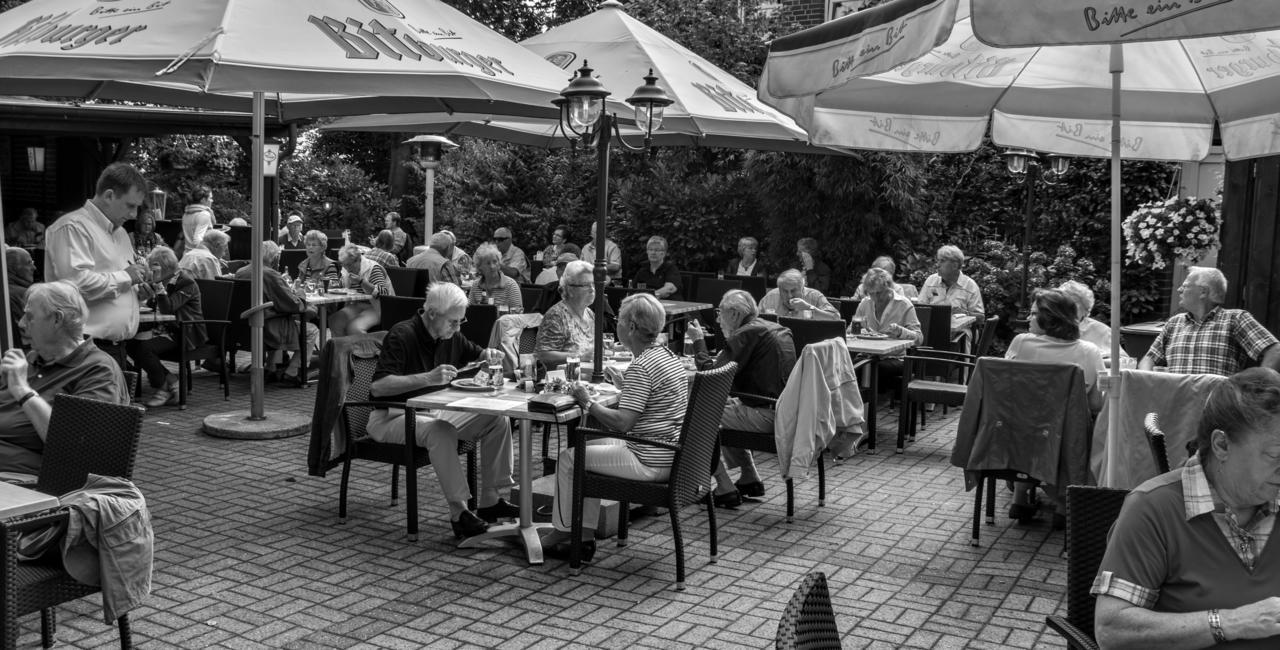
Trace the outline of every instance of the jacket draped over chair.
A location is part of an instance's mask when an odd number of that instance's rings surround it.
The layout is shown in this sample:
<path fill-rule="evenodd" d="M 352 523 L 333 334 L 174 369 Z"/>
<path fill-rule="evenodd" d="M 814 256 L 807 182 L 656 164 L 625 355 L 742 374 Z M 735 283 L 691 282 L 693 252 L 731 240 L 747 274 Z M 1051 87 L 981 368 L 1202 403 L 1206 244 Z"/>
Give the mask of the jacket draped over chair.
<path fill-rule="evenodd" d="M 843 339 L 829 339 L 805 346 L 798 359 L 777 402 L 774 432 L 778 451 L 778 461 L 784 478 L 803 479 L 818 457 L 839 431 L 865 432 L 864 404 L 859 391 L 855 367 Z"/>
<path fill-rule="evenodd" d="M 339 464 L 346 449 L 346 434 L 338 429 L 339 415 L 354 373 L 351 358 L 376 358 L 380 354 L 382 341 L 386 331 L 333 338 L 327 341 L 320 358 L 319 379 L 313 413 L 308 458 L 308 475 L 323 477 L 327 470 Z"/>

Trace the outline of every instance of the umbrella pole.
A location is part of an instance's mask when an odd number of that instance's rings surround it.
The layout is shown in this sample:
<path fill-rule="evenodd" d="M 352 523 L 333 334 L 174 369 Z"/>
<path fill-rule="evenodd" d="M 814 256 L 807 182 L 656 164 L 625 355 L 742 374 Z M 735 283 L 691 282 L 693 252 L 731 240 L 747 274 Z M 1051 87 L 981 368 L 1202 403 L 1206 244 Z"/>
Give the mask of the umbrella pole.
<path fill-rule="evenodd" d="M 7 260 L 7 252 L 0 250 L 0 287 L 4 288 L 5 296 L 3 302 L 3 339 L 0 346 L 0 353 L 18 346 L 14 338 L 20 334 L 12 329 L 12 316 L 8 294 L 9 290 Z M 3 224 L 4 211 L 2 206 L 4 202 L 0 201 L 0 224 Z M 7 241 L 4 248 L 8 246 Z"/>
<path fill-rule="evenodd" d="M 605 255 L 605 249 L 608 207 L 609 161 L 614 116 L 605 110 L 599 119 L 596 144 L 598 184 L 595 249 L 594 280 L 596 294 L 593 345 L 593 369 L 590 381 L 594 383 L 604 382 L 603 347 L 604 317 L 606 304 L 605 285 L 607 274 Z"/>
<path fill-rule="evenodd" d="M 264 220 L 263 209 L 264 184 L 263 179 L 265 115 L 264 92 L 254 91 L 253 98 L 252 179 L 251 192 L 253 198 L 251 268 L 251 293 L 250 308 L 255 309 L 250 322 L 251 367 L 250 374 L 251 400 L 250 420 L 264 420 L 263 341 L 263 312 L 256 309 L 262 303 L 263 289 L 262 249 Z M 300 335 L 305 337 L 306 332 L 302 331 Z"/>
<path fill-rule="evenodd" d="M 1120 359 L 1121 295 L 1122 252 L 1121 239 L 1121 159 L 1120 155 L 1121 137 L 1121 81 L 1124 68 L 1122 44 L 1112 44 L 1110 52 L 1110 70 L 1112 74 L 1112 128 L 1111 151 L 1111 324 L 1110 374 L 1107 395 L 1109 403 L 1107 427 L 1109 435 L 1118 435 L 1120 424 Z M 1101 477 L 1097 477 L 1099 484 L 1103 484 Z"/>

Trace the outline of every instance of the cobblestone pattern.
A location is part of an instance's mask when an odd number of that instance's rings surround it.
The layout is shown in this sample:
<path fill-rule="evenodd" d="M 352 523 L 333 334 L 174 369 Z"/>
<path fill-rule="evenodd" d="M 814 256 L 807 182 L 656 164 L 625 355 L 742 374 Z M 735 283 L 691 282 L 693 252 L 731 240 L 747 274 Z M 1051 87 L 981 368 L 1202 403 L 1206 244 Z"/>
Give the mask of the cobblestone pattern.
<path fill-rule="evenodd" d="M 348 524 L 336 523 L 339 471 L 324 478 L 306 476 L 307 437 L 259 442 L 214 439 L 200 433 L 200 422 L 207 413 L 248 409 L 248 376 L 234 375 L 231 402 L 223 402 L 214 376 L 198 371 L 188 411 L 160 407 L 147 415 L 135 479 L 147 496 L 156 530 L 155 588 L 147 605 L 132 614 L 135 643 L 141 648 L 579 648 L 772 648 L 777 620 L 805 572 L 826 571 L 845 648 L 1062 648 L 1065 644 L 1044 626 L 1044 615 L 1065 610 L 1063 536 L 1044 523 L 1021 526 L 1002 516 L 983 532 L 981 549 L 968 546 L 972 493 L 963 491 L 961 472 L 948 464 L 957 413 L 935 415 L 904 455 L 893 454 L 894 413 L 882 412 L 880 450 L 828 468 L 828 504 L 817 508 L 815 476 L 797 485 L 797 520 L 785 524 L 785 495 L 773 457 L 760 458 L 768 491 L 766 501 L 734 511 L 718 510 L 721 558 L 709 565 L 705 513 L 690 507 L 683 518 L 688 563 L 687 592 L 674 592 L 674 554 L 667 516 L 637 520 L 626 549 L 603 541 L 595 562 L 574 579 L 560 560 L 529 568 L 511 546 L 455 550 L 432 470 L 420 472 L 421 538 L 415 545 L 404 538 L 403 505 L 389 507 L 389 468 L 364 464 L 353 468 Z M 58 640 L 72 648 L 118 648 L 116 631 L 102 622 L 96 595 L 59 608 Z M 316 390 L 269 385 L 266 407 L 310 413 Z M 39 647 L 38 616 L 23 618 L 20 648 Z"/>

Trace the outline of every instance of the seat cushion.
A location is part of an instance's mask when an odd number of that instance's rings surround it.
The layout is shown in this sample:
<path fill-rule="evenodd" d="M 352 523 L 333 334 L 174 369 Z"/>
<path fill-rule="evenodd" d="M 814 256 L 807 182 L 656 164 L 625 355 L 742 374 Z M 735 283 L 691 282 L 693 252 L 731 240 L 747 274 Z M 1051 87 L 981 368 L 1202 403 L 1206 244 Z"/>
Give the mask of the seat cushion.
<path fill-rule="evenodd" d="M 963 405 L 965 396 L 967 392 L 967 386 L 940 381 L 930 380 L 914 380 L 908 383 L 906 399 L 911 401 L 928 402 L 952 406 L 958 406 Z"/>

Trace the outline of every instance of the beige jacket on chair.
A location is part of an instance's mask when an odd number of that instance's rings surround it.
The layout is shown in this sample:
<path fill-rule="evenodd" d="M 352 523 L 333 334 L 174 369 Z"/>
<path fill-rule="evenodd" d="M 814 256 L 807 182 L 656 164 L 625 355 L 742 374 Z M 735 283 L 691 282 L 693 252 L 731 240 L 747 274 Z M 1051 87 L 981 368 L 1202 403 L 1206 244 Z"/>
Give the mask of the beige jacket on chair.
<path fill-rule="evenodd" d="M 865 432 L 864 404 L 860 394 L 854 365 L 843 339 L 830 339 L 805 346 L 791 373 L 784 389 L 778 399 L 775 422 L 775 438 L 778 450 L 778 461 L 784 478 L 803 479 L 838 431 Z"/>

